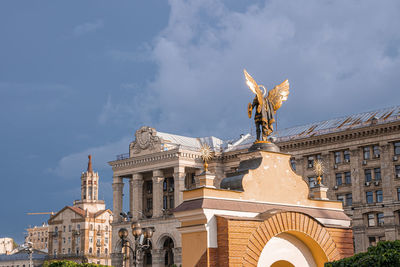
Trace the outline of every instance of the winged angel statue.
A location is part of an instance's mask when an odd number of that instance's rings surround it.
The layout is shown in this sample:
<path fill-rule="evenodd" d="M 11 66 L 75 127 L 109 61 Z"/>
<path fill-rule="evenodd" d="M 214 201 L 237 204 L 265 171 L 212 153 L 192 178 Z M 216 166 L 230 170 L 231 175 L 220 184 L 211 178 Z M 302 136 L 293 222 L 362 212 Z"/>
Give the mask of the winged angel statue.
<path fill-rule="evenodd" d="M 286 101 L 289 94 L 289 83 L 287 79 L 281 84 L 276 86 L 271 90 L 267 93 L 267 89 L 262 85 L 258 85 L 256 82 L 244 68 L 244 74 L 246 79 L 246 83 L 250 89 L 255 95 L 253 102 L 248 104 L 248 115 L 250 119 L 252 115 L 252 111 L 255 107 L 255 114 L 254 118 L 256 127 L 257 138 L 256 142 L 268 142 L 267 139 L 269 135 L 273 132 L 273 124 L 275 121 L 274 114 L 275 116 L 277 110 L 281 107 L 283 101 Z M 262 134 L 262 140 L 261 137 L 261 132 Z M 261 90 L 262 87 L 263 93 Z"/>

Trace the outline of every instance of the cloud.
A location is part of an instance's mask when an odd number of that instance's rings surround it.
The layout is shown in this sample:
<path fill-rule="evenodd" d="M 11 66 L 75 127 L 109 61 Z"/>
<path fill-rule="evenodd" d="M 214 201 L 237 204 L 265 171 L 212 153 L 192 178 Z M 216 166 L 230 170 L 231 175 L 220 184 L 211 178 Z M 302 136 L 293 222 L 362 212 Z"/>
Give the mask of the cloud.
<path fill-rule="evenodd" d="M 67 179 L 75 179 L 80 176 L 81 173 L 87 169 L 88 155 L 91 154 L 93 158 L 93 169 L 99 173 L 100 177 L 102 172 L 106 172 L 110 171 L 110 166 L 109 168 L 108 162 L 114 160 L 116 155 L 123 153 L 128 153 L 128 148 L 132 138 L 130 137 L 125 137 L 120 140 L 101 146 L 89 148 L 82 151 L 65 156 L 59 160 L 57 166 L 48 169 L 47 171 L 60 177 Z"/>
<path fill-rule="evenodd" d="M 158 65 L 154 79 L 145 85 L 146 98 L 140 97 L 144 104 L 137 106 L 128 104 L 128 100 L 109 102 L 105 105 L 110 114 L 124 106 L 130 106 L 124 119 L 135 121 L 141 120 L 148 115 L 146 122 L 162 130 L 180 134 L 207 135 L 212 134 L 225 137 L 251 131 L 253 122 L 247 118 L 246 106 L 253 96 L 244 83 L 242 69 L 246 68 L 255 79 L 270 89 L 288 77 L 291 84 L 291 92 L 288 100 L 279 111 L 279 127 L 286 127 L 372 109 L 395 105 L 400 96 L 397 79 L 400 62 L 399 52 L 400 44 L 400 18 L 397 13 L 399 6 L 398 1 L 319 1 L 315 0 L 285 1 L 272 0 L 249 6 L 246 10 L 236 11 L 230 9 L 228 2 L 205 0 L 170 0 L 171 10 L 168 25 L 152 42 L 149 59 Z M 125 95 L 131 102 L 139 99 L 138 95 Z"/>
<path fill-rule="evenodd" d="M 73 29 L 73 33 L 75 36 L 79 36 L 84 35 L 88 33 L 96 31 L 102 28 L 103 28 L 104 24 L 102 20 L 98 19 L 100 20 L 98 20 L 91 22 L 87 22 L 77 26 Z"/>

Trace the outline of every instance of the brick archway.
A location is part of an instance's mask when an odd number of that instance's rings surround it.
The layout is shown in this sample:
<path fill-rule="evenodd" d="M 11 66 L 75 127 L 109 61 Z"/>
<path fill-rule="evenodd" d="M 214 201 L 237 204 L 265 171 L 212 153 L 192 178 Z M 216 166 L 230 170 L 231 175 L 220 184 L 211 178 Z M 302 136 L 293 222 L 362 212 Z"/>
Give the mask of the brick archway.
<path fill-rule="evenodd" d="M 264 247 L 271 238 L 282 233 L 288 233 L 293 235 L 305 243 L 309 246 L 314 247 L 311 249 L 322 257 L 320 261 L 326 260 L 331 261 L 335 260 L 339 257 L 339 253 L 336 247 L 336 245 L 330 234 L 321 223 L 308 215 L 298 212 L 281 211 L 274 214 L 270 214 L 257 228 L 249 237 L 247 246 L 243 258 L 243 266 L 257 266 L 259 258 Z"/>

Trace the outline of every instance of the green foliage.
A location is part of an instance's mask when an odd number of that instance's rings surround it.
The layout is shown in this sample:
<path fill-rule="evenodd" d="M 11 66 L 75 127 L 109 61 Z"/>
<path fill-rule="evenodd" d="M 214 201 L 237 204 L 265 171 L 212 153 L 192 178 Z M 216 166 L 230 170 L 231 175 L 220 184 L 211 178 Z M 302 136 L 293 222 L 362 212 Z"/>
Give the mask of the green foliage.
<path fill-rule="evenodd" d="M 43 265 L 43 267 L 106 267 L 106 265 L 95 264 L 93 263 L 77 263 L 73 261 L 63 260 L 57 260 L 55 261 L 45 261 Z"/>
<path fill-rule="evenodd" d="M 369 247 L 367 252 L 359 253 L 351 257 L 346 258 L 336 261 L 325 263 L 325 267 L 348 267 L 352 266 L 363 267 L 368 267 L 372 266 L 377 267 L 395 267 L 400 266 L 400 239 L 395 241 L 384 241 L 378 242 L 377 246 L 373 246 Z"/>

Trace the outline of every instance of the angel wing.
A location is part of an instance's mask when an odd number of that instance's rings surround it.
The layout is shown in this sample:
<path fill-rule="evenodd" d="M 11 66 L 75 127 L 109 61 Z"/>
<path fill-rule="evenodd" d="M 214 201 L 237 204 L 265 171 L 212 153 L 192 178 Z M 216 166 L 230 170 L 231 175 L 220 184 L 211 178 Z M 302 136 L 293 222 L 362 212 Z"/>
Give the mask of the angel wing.
<path fill-rule="evenodd" d="M 285 80 L 284 82 L 279 85 L 275 86 L 272 90 L 270 90 L 267 97 L 271 104 L 275 112 L 276 111 L 281 107 L 283 101 L 286 101 L 289 94 L 289 84 L 288 80 Z"/>
<path fill-rule="evenodd" d="M 264 99 L 263 98 L 263 94 L 259 86 L 256 82 L 246 70 L 244 68 L 244 74 L 246 79 L 246 83 L 247 85 L 254 94 L 256 94 L 258 101 L 259 104 L 262 105 Z"/>

